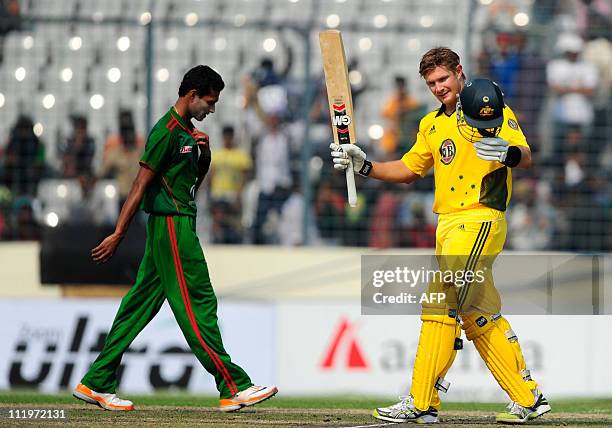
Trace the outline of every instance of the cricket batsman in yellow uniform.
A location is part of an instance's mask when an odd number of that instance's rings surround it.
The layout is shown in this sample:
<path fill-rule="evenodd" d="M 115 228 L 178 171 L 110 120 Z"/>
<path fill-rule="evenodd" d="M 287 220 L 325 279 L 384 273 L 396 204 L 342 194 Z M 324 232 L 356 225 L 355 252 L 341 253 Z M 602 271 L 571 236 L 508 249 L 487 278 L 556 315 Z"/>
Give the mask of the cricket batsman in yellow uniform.
<path fill-rule="evenodd" d="M 441 271 L 486 272 L 481 282 L 463 283 L 459 285 L 434 281 L 429 284 L 429 292 L 446 292 L 446 301 L 422 305 L 422 324 L 411 384 L 411 394 L 392 406 L 374 409 L 373 417 L 392 422 L 436 423 L 441 405 L 439 391 L 447 392 L 449 384 L 444 378 L 462 344 L 461 328 L 473 343 L 495 379 L 512 400 L 506 412 L 498 414 L 496 420 L 501 423 L 523 424 L 550 411 L 550 407 L 527 369 L 519 343 L 507 320 L 501 314 L 501 301 L 493 282 L 490 266 L 503 247 L 507 230 L 505 213 L 511 194 L 513 168 L 530 168 L 531 152 L 514 114 L 504 103 L 501 89 L 491 80 L 479 79 L 466 82 L 459 56 L 449 48 L 433 48 L 422 57 L 419 71 L 432 93 L 441 103 L 440 108 L 428 114 L 421 120 L 415 145 L 399 160 L 388 162 L 370 162 L 356 144 L 331 145 L 334 168 L 345 171 L 351 157 L 354 170 L 362 175 L 389 182 L 410 183 L 423 176 L 433 167 L 435 180 L 435 194 L 433 211 L 439 215 L 436 237 L 436 254 Z"/>

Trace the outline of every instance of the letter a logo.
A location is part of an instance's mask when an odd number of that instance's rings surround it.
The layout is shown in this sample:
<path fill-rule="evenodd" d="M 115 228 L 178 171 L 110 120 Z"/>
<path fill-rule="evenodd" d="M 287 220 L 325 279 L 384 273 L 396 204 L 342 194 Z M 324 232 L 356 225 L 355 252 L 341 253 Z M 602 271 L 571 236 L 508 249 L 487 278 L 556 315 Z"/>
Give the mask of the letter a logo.
<path fill-rule="evenodd" d="M 321 364 L 321 368 L 326 369 L 334 368 L 336 356 L 344 350 L 346 353 L 346 367 L 349 369 L 367 369 L 368 365 L 364 358 L 363 354 L 354 334 L 354 327 L 347 319 L 343 318 L 332 339 Z"/>

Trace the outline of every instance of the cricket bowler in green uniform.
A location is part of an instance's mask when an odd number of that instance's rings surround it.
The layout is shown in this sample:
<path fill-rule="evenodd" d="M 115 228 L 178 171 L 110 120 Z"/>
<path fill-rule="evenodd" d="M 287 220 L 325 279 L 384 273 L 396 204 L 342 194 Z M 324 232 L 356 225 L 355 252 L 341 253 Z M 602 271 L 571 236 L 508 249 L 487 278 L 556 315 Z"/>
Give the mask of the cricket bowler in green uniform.
<path fill-rule="evenodd" d="M 101 352 L 73 392 L 74 397 L 110 410 L 134 410 L 133 403 L 116 396 L 117 379 L 116 372 L 123 354 L 138 334 L 156 314 L 167 299 L 177 321 L 192 351 L 206 370 L 214 376 L 220 395 L 220 410 L 229 412 L 258 403 L 275 395 L 278 388 L 255 386 L 244 370 L 233 362 L 224 348 L 217 321 L 217 301 L 210 279 L 207 264 L 196 233 L 196 211 L 195 194 L 209 169 L 211 158 L 208 136 L 194 127 L 190 119 L 200 121 L 214 111 L 221 91 L 225 85 L 220 75 L 208 66 L 199 65 L 188 71 L 183 78 L 176 103 L 155 125 L 149 135 L 140 163 L 141 167 L 119 216 L 115 231 L 92 250 L 92 259 L 98 263 L 105 263 L 114 253 L 140 205 L 148 214 L 146 246 L 135 283 L 123 299 Z"/>

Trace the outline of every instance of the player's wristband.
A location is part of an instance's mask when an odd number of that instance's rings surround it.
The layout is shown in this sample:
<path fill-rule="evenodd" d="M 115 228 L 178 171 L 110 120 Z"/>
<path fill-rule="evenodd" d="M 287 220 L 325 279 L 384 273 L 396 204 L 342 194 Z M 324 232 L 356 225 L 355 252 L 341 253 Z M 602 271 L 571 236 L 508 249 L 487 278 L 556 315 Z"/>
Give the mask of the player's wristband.
<path fill-rule="evenodd" d="M 505 165 L 506 166 L 512 168 L 517 166 L 520 162 L 522 157 L 522 153 L 519 147 L 514 146 L 510 146 L 507 151 L 506 159 L 501 163 Z"/>
<path fill-rule="evenodd" d="M 364 160 L 364 163 L 362 167 L 359 171 L 358 173 L 363 176 L 365 176 L 367 177 L 370 173 L 372 169 L 372 162 L 368 161 L 369 160 Z"/>

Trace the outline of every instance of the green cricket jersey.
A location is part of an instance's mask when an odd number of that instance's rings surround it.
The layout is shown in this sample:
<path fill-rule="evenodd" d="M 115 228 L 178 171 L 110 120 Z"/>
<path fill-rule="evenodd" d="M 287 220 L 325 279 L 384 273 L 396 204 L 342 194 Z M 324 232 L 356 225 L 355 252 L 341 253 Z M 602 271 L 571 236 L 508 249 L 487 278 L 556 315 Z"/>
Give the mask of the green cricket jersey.
<path fill-rule="evenodd" d="M 155 177 L 146 190 L 141 207 L 146 213 L 161 215 L 184 215 L 196 217 L 195 191 L 195 186 L 198 176 L 198 149 L 197 144 L 192 134 L 194 127 L 190 121 L 185 121 L 172 107 L 154 126 L 148 137 L 140 164 L 155 172 Z"/>

